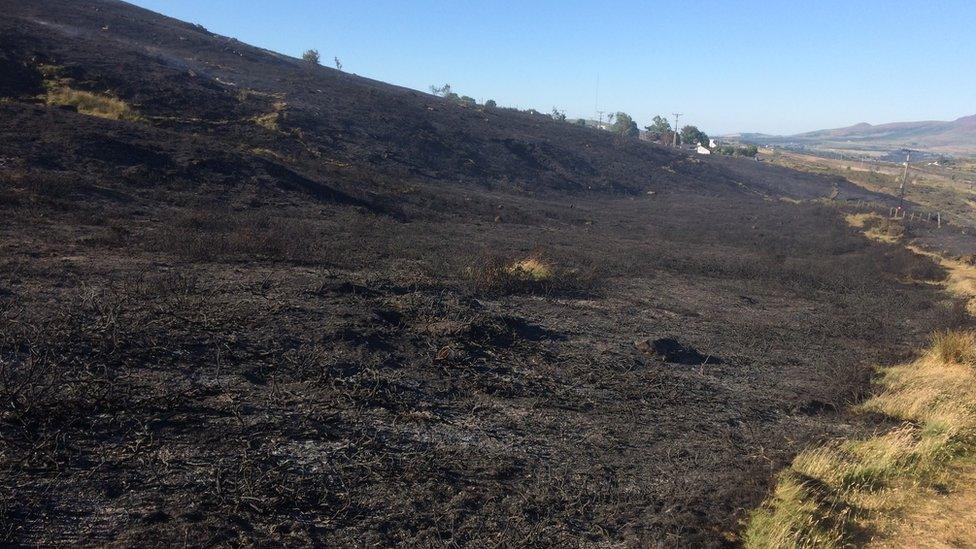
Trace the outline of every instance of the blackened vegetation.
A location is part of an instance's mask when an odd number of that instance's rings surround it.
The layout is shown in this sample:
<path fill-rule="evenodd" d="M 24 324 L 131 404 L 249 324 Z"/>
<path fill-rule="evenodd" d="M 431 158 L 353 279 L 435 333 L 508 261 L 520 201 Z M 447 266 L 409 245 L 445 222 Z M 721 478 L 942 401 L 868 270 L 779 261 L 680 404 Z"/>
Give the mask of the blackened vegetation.
<path fill-rule="evenodd" d="M 696 365 L 703 366 L 707 364 L 722 364 L 723 360 L 719 357 L 711 355 L 704 355 L 694 348 L 684 345 L 671 336 L 652 340 L 644 340 L 635 342 L 635 347 L 644 354 L 664 362 L 686 365 Z"/>
<path fill-rule="evenodd" d="M 911 349 L 929 328 L 959 313 L 918 278 L 943 276 L 925 259 L 857 236 L 829 206 L 781 203 L 763 165 L 699 161 L 653 146 L 504 109 L 480 110 L 284 58 L 118 2 L 0 2 L 3 59 L 49 67 L 89 92 L 111 92 L 142 114 L 143 122 L 105 120 L 45 106 L 23 87 L 0 105 L 0 537 L 4 543 L 91 545 L 556 545 L 607 544 L 713 546 L 732 542 L 744 511 L 763 499 L 770 479 L 804 444 L 845 432 L 834 411 L 864 394 L 874 361 Z M 789 197 L 827 196 L 836 183 L 777 170 Z M 527 277 L 511 267 L 534 257 L 546 262 L 547 274 Z"/>

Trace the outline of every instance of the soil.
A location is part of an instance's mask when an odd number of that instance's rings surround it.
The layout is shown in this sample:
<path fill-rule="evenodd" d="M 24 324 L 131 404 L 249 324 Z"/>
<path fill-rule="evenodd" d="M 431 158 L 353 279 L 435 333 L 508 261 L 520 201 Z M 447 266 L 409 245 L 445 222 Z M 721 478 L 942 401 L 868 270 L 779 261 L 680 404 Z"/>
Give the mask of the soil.
<path fill-rule="evenodd" d="M 848 183 L 739 159 L 707 159 L 514 110 L 470 106 L 289 59 L 117 1 L 0 1 L 0 68 L 17 79 L 0 86 L 0 479 L 0 537 L 10 544 L 117 545 L 621 545 L 702 547 L 736 545 L 741 518 L 765 496 L 775 474 L 801 449 L 826 438 L 874 428 L 840 411 L 869 392 L 872 366 L 909 351 L 948 315 L 949 301 L 929 283 L 945 273 L 926 258 L 863 238 L 845 224 L 839 204 L 866 194 Z M 106 120 L 43 104 L 37 82 L 53 73 L 76 88 L 120 98 L 142 116 L 140 121 Z M 552 267 L 545 279 L 512 282 L 510 265 L 531 257 Z M 272 126 L 254 121 L 278 112 Z"/>

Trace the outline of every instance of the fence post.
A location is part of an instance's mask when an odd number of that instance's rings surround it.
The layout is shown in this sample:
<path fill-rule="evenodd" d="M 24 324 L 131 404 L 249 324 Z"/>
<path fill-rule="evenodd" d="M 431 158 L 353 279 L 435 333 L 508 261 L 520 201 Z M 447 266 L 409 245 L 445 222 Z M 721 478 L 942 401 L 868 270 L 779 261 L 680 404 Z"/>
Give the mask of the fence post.
<path fill-rule="evenodd" d="M 941 212 L 938 212 L 937 215 L 938 228 L 941 228 L 942 223 L 941 222 Z"/>

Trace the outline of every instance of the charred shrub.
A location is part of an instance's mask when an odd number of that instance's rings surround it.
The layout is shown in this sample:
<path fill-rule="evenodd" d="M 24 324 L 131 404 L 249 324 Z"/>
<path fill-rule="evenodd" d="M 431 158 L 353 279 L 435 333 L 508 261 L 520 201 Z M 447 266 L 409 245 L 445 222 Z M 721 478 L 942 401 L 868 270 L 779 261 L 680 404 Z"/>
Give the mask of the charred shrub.
<path fill-rule="evenodd" d="M 972 320 L 968 312 L 966 299 L 957 298 L 938 303 L 937 308 L 937 315 L 935 318 L 934 325 L 937 329 L 946 331 L 959 329 L 972 325 Z"/>
<path fill-rule="evenodd" d="M 308 220 L 260 212 L 231 213 L 221 212 L 195 211 L 178 217 L 160 231 L 154 242 L 154 250 L 169 252 L 188 260 L 201 261 L 264 259 L 312 263 L 324 260 L 325 248 L 322 244 L 327 238 L 316 225 Z"/>
<path fill-rule="evenodd" d="M 910 276 L 917 280 L 936 281 L 940 281 L 945 279 L 947 275 L 946 270 L 934 262 L 928 260 L 924 260 L 916 263 L 910 270 Z"/>
<path fill-rule="evenodd" d="M 41 74 L 37 69 L 17 60 L 5 57 L 0 57 L 0 73 L 6 76 L 0 80 L 0 97 L 13 97 L 37 95 L 43 91 Z"/>
<path fill-rule="evenodd" d="M 32 206 L 41 205 L 58 207 L 64 205 L 62 201 L 88 188 L 86 179 L 70 172 L 55 171 L 34 169 L 29 171 L 25 170 L 15 170 L 0 174 L 0 186 L 5 197 L 9 197 L 9 204 L 20 206 Z"/>

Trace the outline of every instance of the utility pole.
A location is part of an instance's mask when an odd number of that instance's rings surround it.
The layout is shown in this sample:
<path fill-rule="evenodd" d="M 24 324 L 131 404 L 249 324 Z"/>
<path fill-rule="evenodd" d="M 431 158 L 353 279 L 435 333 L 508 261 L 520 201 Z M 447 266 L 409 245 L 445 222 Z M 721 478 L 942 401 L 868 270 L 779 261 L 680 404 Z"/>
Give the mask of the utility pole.
<path fill-rule="evenodd" d="M 675 125 L 673 129 L 673 147 L 677 149 L 678 143 L 678 120 L 682 113 L 672 113 L 675 118 Z"/>
<path fill-rule="evenodd" d="M 902 210 L 903 209 L 906 190 L 909 172 L 910 155 L 911 151 L 910 149 L 906 149 L 906 159 L 904 163 L 904 169 L 903 176 L 899 190 L 899 209 Z"/>
<path fill-rule="evenodd" d="M 595 103 L 595 111 L 598 115 L 601 129 L 602 129 L 602 123 L 603 111 L 600 111 L 599 104 L 599 95 L 600 79 L 600 75 L 598 72 L 596 80 Z"/>

